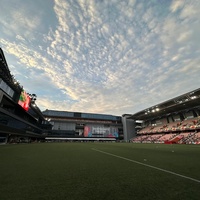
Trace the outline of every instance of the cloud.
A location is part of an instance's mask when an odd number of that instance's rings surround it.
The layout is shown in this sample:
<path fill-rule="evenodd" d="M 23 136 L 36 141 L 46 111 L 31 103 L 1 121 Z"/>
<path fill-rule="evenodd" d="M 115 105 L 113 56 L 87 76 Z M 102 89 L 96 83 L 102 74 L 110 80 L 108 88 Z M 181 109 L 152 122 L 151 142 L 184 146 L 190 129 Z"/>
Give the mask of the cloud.
<path fill-rule="evenodd" d="M 35 6 L 31 7 L 32 3 L 30 2 L 26 2 L 20 3 L 22 2 L 18 0 L 14 3 L 3 0 L 3 2 L 1 2 L 1 6 L 0 23 L 3 25 L 1 26 L 3 34 L 7 34 L 10 36 L 14 36 L 17 34 L 19 40 L 19 35 L 22 34 L 28 37 L 33 37 L 34 35 L 30 33 L 38 29 L 37 28 L 41 25 L 41 18 L 42 14 L 39 9 L 35 10 L 34 11 Z"/>
<path fill-rule="evenodd" d="M 184 1 L 179 1 L 175 0 L 177 1 L 174 0 L 171 5 L 170 8 L 170 9 L 172 12 L 176 12 L 176 11 L 184 6 Z"/>
<path fill-rule="evenodd" d="M 193 4 L 188 1 L 163 1 L 155 3 L 149 1 L 147 5 L 144 0 L 138 2 L 131 0 L 125 2 L 117 0 L 107 1 L 88 1 L 78 0 L 72 1 L 56 0 L 50 9 L 41 9 L 38 15 L 26 4 L 18 11 L 11 7 L 11 14 L 6 23 L 0 20 L 4 27 L 8 27 L 7 33 L 4 29 L 0 43 L 10 59 L 13 71 L 22 83 L 27 86 L 28 91 L 32 89 L 38 96 L 37 103 L 43 109 L 53 109 L 86 112 L 108 113 L 120 115 L 126 113 L 133 113 L 147 107 L 197 88 L 200 82 L 198 78 L 199 46 L 199 38 L 200 30 L 199 26 L 198 3 Z M 8 21 L 18 16 L 20 20 L 14 25 L 8 26 Z M 15 30 L 16 34 L 12 38 L 10 34 Z M 23 79 L 23 71 L 29 79 Z M 39 3 L 33 3 L 34 7 L 38 7 Z M 25 26 L 27 26 L 25 35 L 23 31 Z M 47 20 L 53 22 L 46 24 Z M 32 34 L 33 38 L 28 36 Z"/>

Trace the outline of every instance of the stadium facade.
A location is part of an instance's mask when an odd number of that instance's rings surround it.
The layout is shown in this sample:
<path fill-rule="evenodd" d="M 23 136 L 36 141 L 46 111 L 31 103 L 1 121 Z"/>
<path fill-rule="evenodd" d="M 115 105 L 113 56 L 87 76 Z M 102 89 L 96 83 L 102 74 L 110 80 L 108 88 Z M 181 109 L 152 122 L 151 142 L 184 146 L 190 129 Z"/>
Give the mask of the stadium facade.
<path fill-rule="evenodd" d="M 8 67 L 3 51 L 0 48 L 0 143 L 14 142 L 27 141 L 25 142 L 38 141 L 59 141 L 66 140 L 99 141 L 122 141 L 140 143 L 162 143 L 195 144 L 200 144 L 200 89 L 195 90 L 150 107 L 134 114 L 125 114 L 121 116 L 102 114 L 74 112 L 51 110 L 46 110 L 42 112 L 36 104 L 36 95 L 27 93 L 11 74 Z"/>

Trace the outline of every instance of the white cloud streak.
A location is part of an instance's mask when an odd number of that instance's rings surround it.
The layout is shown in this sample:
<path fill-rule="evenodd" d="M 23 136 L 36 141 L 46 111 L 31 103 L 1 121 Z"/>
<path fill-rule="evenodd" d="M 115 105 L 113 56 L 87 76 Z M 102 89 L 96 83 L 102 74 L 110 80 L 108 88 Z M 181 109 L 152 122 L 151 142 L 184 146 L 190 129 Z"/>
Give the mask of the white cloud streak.
<path fill-rule="evenodd" d="M 200 83 L 198 78 L 199 72 L 199 39 L 200 29 L 198 25 L 200 21 L 199 11 L 200 5 L 197 1 L 172 1 L 171 4 L 157 1 L 157 5 L 151 1 L 147 4 L 143 1 L 138 2 L 131 0 L 125 2 L 116 0 L 108 1 L 99 1 L 79 0 L 73 1 L 55 0 L 52 15 L 57 22 L 41 33 L 39 29 L 44 24 L 42 10 L 38 16 L 31 12 L 31 16 L 23 9 L 11 12 L 9 20 L 22 16 L 18 24 L 9 26 L 0 20 L 4 27 L 8 26 L 8 30 L 4 30 L 0 43 L 6 53 L 13 56 L 18 63 L 18 72 L 25 68 L 30 71 L 33 79 L 37 80 L 37 84 L 28 84 L 30 90 L 36 88 L 38 84 L 42 84 L 46 81 L 50 87 L 39 92 L 38 104 L 43 109 L 52 109 L 116 114 L 133 113 L 147 107 L 197 88 Z M 17 34 L 14 38 L 10 38 L 10 33 L 15 30 Z M 26 34 L 21 34 L 25 26 L 27 26 Z M 34 41 L 26 36 L 33 34 Z M 52 90 L 53 94 L 48 93 Z"/>

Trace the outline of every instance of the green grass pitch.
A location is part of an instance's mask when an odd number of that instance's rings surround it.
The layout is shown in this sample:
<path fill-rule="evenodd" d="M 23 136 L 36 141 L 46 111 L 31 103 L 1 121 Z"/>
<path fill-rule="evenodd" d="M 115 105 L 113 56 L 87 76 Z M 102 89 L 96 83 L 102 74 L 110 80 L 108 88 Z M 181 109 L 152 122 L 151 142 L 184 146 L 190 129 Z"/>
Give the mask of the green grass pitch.
<path fill-rule="evenodd" d="M 200 145 L 176 145 L 154 144 L 113 143 L 100 143 L 96 142 L 92 143 L 42 143 L 34 144 L 0 145 L 0 200 L 84 200 L 154 200 L 172 200 L 200 200 Z"/>

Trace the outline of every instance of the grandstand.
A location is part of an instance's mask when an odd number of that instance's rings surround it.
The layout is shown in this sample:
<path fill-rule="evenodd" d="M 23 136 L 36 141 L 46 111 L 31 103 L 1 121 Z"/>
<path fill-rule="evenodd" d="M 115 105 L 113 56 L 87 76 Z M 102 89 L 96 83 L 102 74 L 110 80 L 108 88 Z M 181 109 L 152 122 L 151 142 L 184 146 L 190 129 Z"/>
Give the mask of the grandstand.
<path fill-rule="evenodd" d="M 48 124 L 46 124 L 45 119 L 42 114 L 40 110 L 37 106 L 35 102 L 36 98 L 36 94 L 28 94 L 15 78 L 11 74 L 9 69 L 2 49 L 0 49 L 0 143 L 8 143 L 29 142 L 39 140 L 44 140 L 45 136 L 45 130 L 51 126 Z"/>
<path fill-rule="evenodd" d="M 131 142 L 138 143 L 155 143 L 178 144 L 199 144 L 200 126 L 200 106 L 199 102 L 200 98 L 200 88 L 195 90 L 187 93 L 164 102 L 141 111 L 132 115 L 127 119 L 131 120 L 136 121 L 140 120 L 141 122 L 139 128 L 135 128 L 135 134 L 130 140 Z"/>
<path fill-rule="evenodd" d="M 86 113 L 74 112 L 63 111 L 51 110 L 44 110 L 43 114 L 47 121 L 49 121 L 52 125 L 52 130 L 48 134 L 47 140 L 64 140 L 66 141 L 71 140 L 75 141 L 76 140 L 84 140 L 82 141 L 89 140 L 108 141 L 123 140 L 123 128 L 120 116 L 107 115 L 103 114 Z"/>

